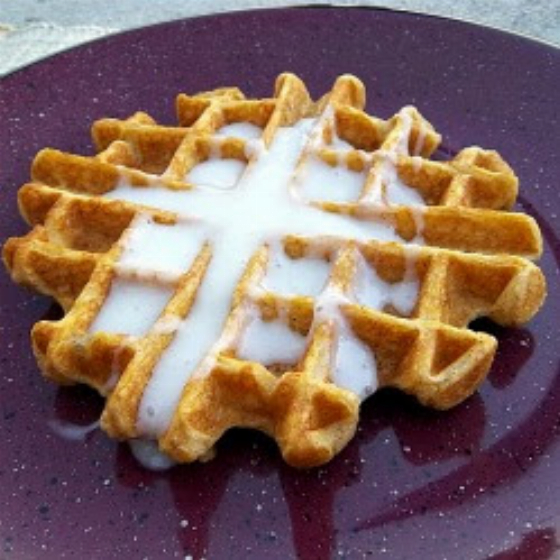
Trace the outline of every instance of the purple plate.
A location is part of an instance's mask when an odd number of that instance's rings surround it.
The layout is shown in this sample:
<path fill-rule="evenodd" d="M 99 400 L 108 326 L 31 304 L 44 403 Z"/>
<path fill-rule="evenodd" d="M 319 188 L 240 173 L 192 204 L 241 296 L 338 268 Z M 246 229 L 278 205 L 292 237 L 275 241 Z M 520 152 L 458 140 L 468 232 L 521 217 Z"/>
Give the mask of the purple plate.
<path fill-rule="evenodd" d="M 560 269 L 559 111 L 560 51 L 514 35 L 444 19 L 388 11 L 320 8 L 247 12 L 173 22 L 104 39 L 39 62 L 1 80 L 0 123 L 1 240 L 28 230 L 18 215 L 15 191 L 28 179 L 31 160 L 40 148 L 49 146 L 78 153 L 90 153 L 89 123 L 102 116 L 124 117 L 142 108 L 163 121 L 173 121 L 175 94 L 237 84 L 251 96 L 269 96 L 275 76 L 286 69 L 302 76 L 315 96 L 327 90 L 336 76 L 348 72 L 361 77 L 369 91 L 368 109 L 385 118 L 406 104 L 415 104 L 444 136 L 448 153 L 472 143 L 498 149 L 522 179 L 519 208 L 536 217 L 543 231 L 545 250 L 541 263 L 548 280 L 550 295 L 543 310 L 528 327 L 512 330 L 479 323 L 500 338 L 500 348 L 489 378 L 478 394 L 448 413 L 434 413 L 397 392 L 383 391 L 364 404 L 358 437 L 327 467 L 301 473 L 284 465 L 273 442 L 252 431 L 232 431 L 219 443 L 217 459 L 209 463 L 177 467 L 166 473 L 147 472 L 137 465 L 125 444 L 118 444 L 96 430 L 82 437 L 72 425 L 90 425 L 100 414 L 102 400 L 85 388 L 59 388 L 42 380 L 31 352 L 28 331 L 37 320 L 57 313 L 48 299 L 27 293 L 1 272 L 0 475 L 0 556 L 8 558 L 201 558 L 373 558 L 545 559 L 557 554 L 560 523 L 560 369 L 558 332 Z"/>

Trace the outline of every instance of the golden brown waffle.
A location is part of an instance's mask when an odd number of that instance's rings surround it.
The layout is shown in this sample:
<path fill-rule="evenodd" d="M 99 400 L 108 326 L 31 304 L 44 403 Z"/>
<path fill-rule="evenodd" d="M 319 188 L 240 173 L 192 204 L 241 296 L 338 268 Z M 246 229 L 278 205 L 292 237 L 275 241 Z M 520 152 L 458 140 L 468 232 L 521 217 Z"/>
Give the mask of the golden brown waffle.
<path fill-rule="evenodd" d="M 491 335 L 467 329 L 472 320 L 485 315 L 503 326 L 527 322 L 541 306 L 546 291 L 543 273 L 527 259 L 541 255 L 541 235 L 533 219 L 523 214 L 508 212 L 517 197 L 517 177 L 497 153 L 472 146 L 445 163 L 428 159 L 440 143 L 439 134 L 413 107 L 405 108 L 387 121 L 366 115 L 364 86 L 353 76 L 338 77 L 330 93 L 314 103 L 301 80 L 289 73 L 278 77 L 273 98 L 250 101 L 235 87 L 177 99 L 178 127 L 164 127 L 142 112 L 126 120 L 104 119 L 93 124 L 93 135 L 99 154 L 91 158 L 45 149 L 34 158 L 31 181 L 19 190 L 20 211 L 33 228 L 26 237 L 8 239 L 2 256 L 14 280 L 55 298 L 67 313 L 62 320 L 37 322 L 32 332 L 33 348 L 44 375 L 61 384 L 86 383 L 108 397 L 101 424 L 111 436 L 123 439 L 152 438 L 173 459 L 184 463 L 206 457 L 225 430 L 235 426 L 257 428 L 275 438 L 287 462 L 298 467 L 327 463 L 355 434 L 361 401 L 379 387 L 394 386 L 416 396 L 424 404 L 443 410 L 460 402 L 476 390 L 491 366 L 497 343 Z M 199 182 L 190 178 L 204 165 L 217 165 Z M 212 184 L 223 170 L 228 176 L 225 186 Z"/>

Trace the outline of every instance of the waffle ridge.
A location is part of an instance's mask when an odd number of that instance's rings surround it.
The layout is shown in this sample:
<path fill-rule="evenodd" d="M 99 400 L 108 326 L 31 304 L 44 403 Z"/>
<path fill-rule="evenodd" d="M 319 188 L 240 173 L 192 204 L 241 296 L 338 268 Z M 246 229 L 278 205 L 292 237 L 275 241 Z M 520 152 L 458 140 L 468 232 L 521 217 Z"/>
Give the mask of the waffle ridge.
<path fill-rule="evenodd" d="M 152 438 L 176 462 L 206 459 L 221 435 L 231 427 L 256 428 L 274 437 L 286 462 L 299 468 L 329 462 L 355 435 L 361 401 L 379 388 L 392 386 L 415 396 L 422 404 L 444 410 L 461 402 L 476 390 L 489 371 L 498 344 L 493 336 L 467 328 L 476 317 L 488 317 L 500 325 L 517 326 L 530 320 L 545 300 L 546 284 L 542 271 L 531 261 L 543 251 L 539 229 L 531 217 L 510 211 L 517 198 L 518 179 L 498 153 L 470 146 L 446 162 L 429 159 L 442 139 L 414 107 L 406 107 L 386 121 L 364 113 L 366 91 L 357 77 L 339 76 L 328 94 L 313 102 L 303 82 L 292 74 L 281 74 L 271 98 L 249 100 L 238 88 L 224 88 L 196 95 L 177 96 L 178 127 L 162 126 L 144 112 L 124 120 L 100 119 L 91 130 L 98 154 L 90 158 L 47 149 L 40 151 L 32 165 L 32 181 L 19 189 L 19 210 L 32 228 L 26 236 L 7 240 L 2 254 L 13 280 L 57 299 L 66 314 L 60 321 L 39 321 L 32 329 L 32 347 L 44 376 L 60 384 L 86 383 L 108 397 L 101 422 L 106 433 L 120 439 Z M 313 268 L 321 286 L 305 294 L 272 281 L 274 267 L 291 272 L 291 280 Z M 108 308 L 118 293 L 141 306 L 146 325 L 130 319 L 123 329 L 96 328 L 127 319 Z M 238 175 L 225 186 L 189 180 L 197 167 L 217 161 Z M 284 198 L 267 197 L 277 183 L 290 194 L 286 224 L 274 212 Z M 334 182 L 319 195 L 306 182 L 317 168 Z M 212 288 L 222 295 L 213 327 L 194 320 L 213 310 Z M 180 354 L 197 336 L 207 342 L 197 359 Z M 337 178 L 361 181 L 352 196 L 336 187 Z M 276 153 L 294 165 L 283 170 L 272 158 Z M 229 276 L 218 262 L 229 259 L 235 271 Z M 177 235 L 185 235 L 186 248 L 177 247 Z M 260 196 L 263 205 L 252 207 L 250 197 Z M 239 130 L 256 132 L 253 138 L 236 135 Z"/>

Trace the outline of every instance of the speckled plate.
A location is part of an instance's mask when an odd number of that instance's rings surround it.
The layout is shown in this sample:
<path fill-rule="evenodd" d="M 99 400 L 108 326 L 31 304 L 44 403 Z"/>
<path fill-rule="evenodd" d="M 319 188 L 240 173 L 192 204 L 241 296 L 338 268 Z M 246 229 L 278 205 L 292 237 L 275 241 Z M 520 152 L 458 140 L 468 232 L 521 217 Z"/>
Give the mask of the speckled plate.
<path fill-rule="evenodd" d="M 113 442 L 99 431 L 78 430 L 97 420 L 103 402 L 86 388 L 57 388 L 40 378 L 27 335 L 34 321 L 59 313 L 46 298 L 33 295 L 12 284 L 4 271 L 0 277 L 0 458 L 0 556 L 8 558 L 155 558 L 168 557 L 316 559 L 334 558 L 545 559 L 555 555 L 560 524 L 560 370 L 559 349 L 560 191 L 559 122 L 560 50 L 497 31 L 438 18 L 375 10 L 318 8 L 241 13 L 174 22 L 111 37 L 62 54 L 16 72 L 0 81 L 2 137 L 0 146 L 1 238 L 26 232 L 16 207 L 16 189 L 28 179 L 31 159 L 41 147 L 50 146 L 78 153 L 90 152 L 89 123 L 102 116 L 124 116 L 143 108 L 165 122 L 173 119 L 173 99 L 178 92 L 203 90 L 236 83 L 253 96 L 269 95 L 275 75 L 287 69 L 303 76 L 315 96 L 328 89 L 335 76 L 348 71 L 362 77 L 369 91 L 368 109 L 386 117 L 408 102 L 417 105 L 444 135 L 447 154 L 473 143 L 498 149 L 522 179 L 519 208 L 536 217 L 543 231 L 546 249 L 541 262 L 548 279 L 550 296 L 540 315 L 526 328 L 511 330 L 480 323 L 499 338 L 501 346 L 489 377 L 479 393 L 449 413 L 435 413 L 394 392 L 379 392 L 364 405 L 358 436 L 329 466 L 303 473 L 284 466 L 273 443 L 260 434 L 234 430 L 219 444 L 217 458 L 210 463 L 177 467 L 166 473 L 147 472 L 137 465 L 126 445 Z"/>

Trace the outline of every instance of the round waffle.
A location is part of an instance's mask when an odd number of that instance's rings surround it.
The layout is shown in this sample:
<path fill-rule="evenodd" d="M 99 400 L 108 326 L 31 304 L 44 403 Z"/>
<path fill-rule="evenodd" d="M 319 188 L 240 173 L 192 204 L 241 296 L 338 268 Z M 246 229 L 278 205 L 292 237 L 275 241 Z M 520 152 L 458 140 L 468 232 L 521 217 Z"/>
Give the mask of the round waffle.
<path fill-rule="evenodd" d="M 354 76 L 339 76 L 329 93 L 314 103 L 302 81 L 292 74 L 281 74 L 271 98 L 251 100 L 235 87 L 177 98 L 178 127 L 161 126 L 143 112 L 123 121 L 105 118 L 93 124 L 93 137 L 99 153 L 90 158 L 44 149 L 34 159 L 31 182 L 19 189 L 20 210 L 33 229 L 26 237 L 7 240 L 2 256 L 14 280 L 55 298 L 67 313 L 60 322 L 39 321 L 32 330 L 33 349 L 44 375 L 59 383 L 86 383 L 108 397 L 101 424 L 111 436 L 131 440 L 155 440 L 170 458 L 181 463 L 207 458 L 218 438 L 234 425 L 259 429 L 275 438 L 286 461 L 297 467 L 327 463 L 355 434 L 361 402 L 380 387 L 393 386 L 416 396 L 423 404 L 444 410 L 457 404 L 474 392 L 489 370 L 498 343 L 492 336 L 467 328 L 472 319 L 485 316 L 505 326 L 526 323 L 543 303 L 546 290 L 543 274 L 529 259 L 541 255 L 541 235 L 532 217 L 509 211 L 517 198 L 517 177 L 497 153 L 472 146 L 445 163 L 429 159 L 441 138 L 414 107 L 405 107 L 387 121 L 365 114 L 365 90 Z"/>

